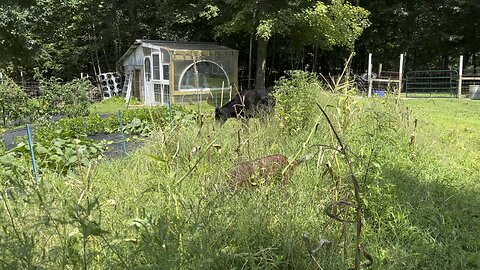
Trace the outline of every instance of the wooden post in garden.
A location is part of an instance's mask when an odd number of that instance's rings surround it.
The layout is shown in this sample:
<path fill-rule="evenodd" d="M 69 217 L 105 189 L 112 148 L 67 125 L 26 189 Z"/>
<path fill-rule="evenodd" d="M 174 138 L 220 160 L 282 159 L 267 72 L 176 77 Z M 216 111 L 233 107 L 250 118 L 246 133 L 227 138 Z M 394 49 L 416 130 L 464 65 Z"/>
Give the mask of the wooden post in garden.
<path fill-rule="evenodd" d="M 223 103 L 224 93 L 224 81 L 222 81 L 222 87 L 221 96 L 220 107 L 223 107 Z"/>
<path fill-rule="evenodd" d="M 398 84 L 399 82 L 398 89 L 398 97 L 400 97 L 402 91 L 403 81 L 403 70 L 404 54 L 401 54 L 400 56 L 399 73 Z"/>
<path fill-rule="evenodd" d="M 22 86 L 25 90 L 26 86 L 26 83 L 24 77 L 23 71 L 20 72 L 21 78 Z"/>
<path fill-rule="evenodd" d="M 199 74 L 197 66 L 196 56 L 192 50 L 192 58 L 194 70 L 194 77 L 195 85 L 197 93 L 198 111 L 199 116 L 201 115 L 201 111 L 202 93 L 202 89 L 200 89 L 199 82 Z"/>
<path fill-rule="evenodd" d="M 463 69 L 463 54 L 462 56 L 461 54 L 460 59 L 458 70 L 459 79 L 458 80 L 458 85 L 457 98 L 461 98 L 462 89 L 462 85 Z"/>
<path fill-rule="evenodd" d="M 369 53 L 368 62 L 368 90 L 367 97 L 371 97 L 372 91 L 372 83 L 373 85 L 372 78 L 372 53 Z"/>

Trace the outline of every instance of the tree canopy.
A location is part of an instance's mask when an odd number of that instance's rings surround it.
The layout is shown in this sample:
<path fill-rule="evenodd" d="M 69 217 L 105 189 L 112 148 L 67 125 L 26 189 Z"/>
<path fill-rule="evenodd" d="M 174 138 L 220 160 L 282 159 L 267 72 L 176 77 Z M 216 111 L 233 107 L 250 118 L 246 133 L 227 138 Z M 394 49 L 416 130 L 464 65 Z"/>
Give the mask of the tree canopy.
<path fill-rule="evenodd" d="M 361 5 L 371 12 L 370 18 L 372 25 L 360 39 L 358 49 L 367 50 L 377 55 L 385 63 L 392 65 L 397 62 L 399 53 L 407 53 L 407 60 L 411 69 L 448 69 L 458 63 L 458 56 L 463 53 L 470 62 L 470 66 L 475 66 L 475 56 L 478 52 L 479 30 L 477 16 L 480 11 L 480 2 L 472 0 L 451 0 L 423 1 L 403 0 L 381 1 L 363 1 Z"/>
<path fill-rule="evenodd" d="M 55 76 L 68 80 L 79 76 L 81 72 L 92 74 L 116 70 L 115 63 L 136 38 L 172 40 L 212 41 L 240 50 L 241 76 L 245 76 L 250 40 L 254 41 L 254 51 L 258 85 L 272 74 L 295 68 L 334 73 L 353 49 L 358 58 L 353 67 L 361 73 L 366 67 L 364 59 L 369 52 L 374 53 L 376 60 L 395 67 L 400 53 L 407 53 L 408 68 L 449 68 L 456 63 L 459 54 L 464 54 L 469 65 L 476 70 L 476 56 L 478 49 L 478 21 L 476 17 L 480 10 L 480 2 L 472 0 L 449 0 L 429 1 L 397 0 L 388 1 L 378 0 L 361 1 L 331 0 L 320 1 L 310 0 L 240 0 L 197 0 L 193 1 L 177 0 L 66 0 L 5 0 L 0 3 L 0 69 L 15 77 L 22 71 L 28 76 L 33 76 L 35 67 L 47 76 Z"/>

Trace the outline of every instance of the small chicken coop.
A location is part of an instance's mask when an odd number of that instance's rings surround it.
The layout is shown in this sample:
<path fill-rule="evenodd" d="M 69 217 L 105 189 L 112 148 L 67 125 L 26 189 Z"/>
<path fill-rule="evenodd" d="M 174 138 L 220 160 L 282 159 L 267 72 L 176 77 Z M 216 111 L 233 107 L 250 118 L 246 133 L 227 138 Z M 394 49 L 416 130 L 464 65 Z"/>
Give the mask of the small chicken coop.
<path fill-rule="evenodd" d="M 133 96 L 146 105 L 164 105 L 171 101 L 175 103 L 197 102 L 199 99 L 212 101 L 215 105 L 222 103 L 230 98 L 232 91 L 237 91 L 238 81 L 238 51 L 230 48 L 212 43 L 198 42 L 181 42 L 150 40 L 137 40 L 118 61 L 117 66 L 121 68 L 125 78 L 124 87 L 127 99 Z"/>

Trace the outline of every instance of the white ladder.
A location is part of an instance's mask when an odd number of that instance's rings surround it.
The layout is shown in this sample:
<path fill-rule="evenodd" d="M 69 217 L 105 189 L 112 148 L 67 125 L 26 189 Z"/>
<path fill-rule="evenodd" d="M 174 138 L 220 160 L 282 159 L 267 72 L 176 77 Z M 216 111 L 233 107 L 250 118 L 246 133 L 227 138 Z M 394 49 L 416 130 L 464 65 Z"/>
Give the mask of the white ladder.
<path fill-rule="evenodd" d="M 133 73 L 129 72 L 131 73 L 127 73 L 126 76 L 125 80 L 124 89 L 124 91 L 126 87 L 126 102 L 127 108 L 132 94 L 133 86 Z"/>

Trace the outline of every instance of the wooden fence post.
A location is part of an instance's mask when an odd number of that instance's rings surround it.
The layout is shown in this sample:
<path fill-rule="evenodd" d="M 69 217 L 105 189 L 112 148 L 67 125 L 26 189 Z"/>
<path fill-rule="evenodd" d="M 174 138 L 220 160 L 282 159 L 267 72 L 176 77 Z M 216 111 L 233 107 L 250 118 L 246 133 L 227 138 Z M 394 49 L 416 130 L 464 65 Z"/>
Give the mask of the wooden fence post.
<path fill-rule="evenodd" d="M 372 76 L 372 53 L 369 53 L 368 62 L 368 90 L 367 97 L 371 97 L 372 91 L 372 83 L 373 85 Z"/>
<path fill-rule="evenodd" d="M 401 54 L 400 56 L 399 73 L 398 84 L 399 82 L 398 91 L 398 97 L 400 97 L 402 91 L 403 83 L 403 70 L 404 54 Z"/>
<path fill-rule="evenodd" d="M 460 59 L 458 70 L 459 79 L 458 80 L 458 85 L 457 98 L 461 99 L 462 88 L 463 70 L 463 54 L 462 56 L 461 54 Z"/>

